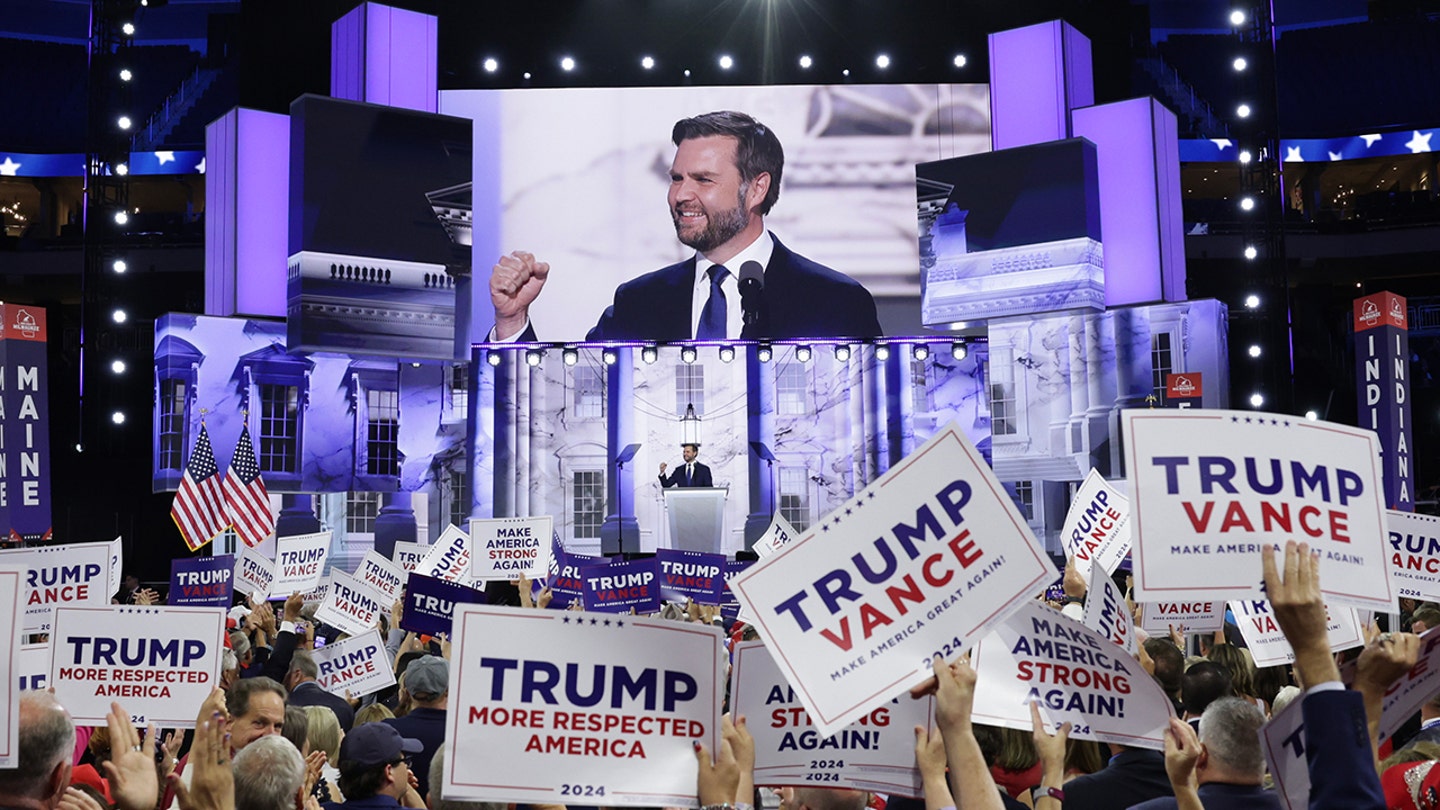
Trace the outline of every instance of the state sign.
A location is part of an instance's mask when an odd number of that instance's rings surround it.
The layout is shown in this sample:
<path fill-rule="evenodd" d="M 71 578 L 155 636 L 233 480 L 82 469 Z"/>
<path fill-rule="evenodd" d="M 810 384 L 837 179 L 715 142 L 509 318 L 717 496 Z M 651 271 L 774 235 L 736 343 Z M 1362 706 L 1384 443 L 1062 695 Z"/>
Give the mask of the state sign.
<path fill-rule="evenodd" d="M 538 517 L 481 519 L 471 519 L 469 524 L 471 556 L 470 565 L 470 578 L 475 581 L 510 581 L 522 574 L 532 578 L 543 577 L 548 569 L 551 546 L 553 519 L 547 515 Z"/>
<path fill-rule="evenodd" d="M 717 628 L 657 619 L 473 605 L 456 606 L 446 729 L 447 748 L 442 791 L 445 798 L 518 803 L 696 807 L 697 766 L 693 746 L 698 742 L 716 751 L 720 740 L 722 677 L 725 658 Z M 483 760 L 484 769 L 470 766 Z"/>
<path fill-rule="evenodd" d="M 1307 542 L 1319 554 L 1322 588 L 1334 603 L 1387 611 L 1393 602 L 1387 551 L 1379 445 L 1374 431 L 1277 414 L 1214 410 L 1129 410 L 1122 412 L 1127 463 L 1136 536 L 1133 554 L 1136 599 L 1142 601 L 1245 599 L 1260 597 L 1260 549 L 1267 545 L 1281 547 L 1290 540 Z"/>
<path fill-rule="evenodd" d="M 394 672 L 378 629 L 372 628 L 363 633 L 312 651 L 318 669 L 317 684 L 326 691 L 341 696 L 350 695 L 357 698 L 396 684 Z"/>
<path fill-rule="evenodd" d="M 1131 546 L 1130 506 L 1127 498 L 1110 484 L 1093 468 L 1087 475 L 1076 493 L 1063 525 L 1061 535 L 1068 556 L 1072 558 L 1079 573 L 1088 580 L 1093 562 L 1099 562 L 1107 574 L 1113 574 L 1129 553 Z"/>
<path fill-rule="evenodd" d="M 949 657 L 962 651 L 1056 576 L 1056 571 L 1002 485 L 960 429 L 952 423 L 796 541 L 738 575 L 730 584 L 823 736 L 829 736 L 928 676 L 932 654 Z"/>

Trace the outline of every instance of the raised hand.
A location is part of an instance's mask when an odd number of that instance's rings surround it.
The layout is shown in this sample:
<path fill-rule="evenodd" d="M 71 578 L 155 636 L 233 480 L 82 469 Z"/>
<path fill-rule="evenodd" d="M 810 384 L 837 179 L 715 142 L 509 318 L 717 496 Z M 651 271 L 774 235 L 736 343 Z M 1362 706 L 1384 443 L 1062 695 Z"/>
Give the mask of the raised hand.
<path fill-rule="evenodd" d="M 492 268 L 489 284 L 491 297 L 495 312 L 495 338 L 502 340 L 512 337 L 522 331 L 528 318 L 528 309 L 539 294 L 547 279 L 550 269 L 548 263 L 537 261 L 533 254 L 523 251 L 514 251 L 508 255 L 502 256 Z"/>

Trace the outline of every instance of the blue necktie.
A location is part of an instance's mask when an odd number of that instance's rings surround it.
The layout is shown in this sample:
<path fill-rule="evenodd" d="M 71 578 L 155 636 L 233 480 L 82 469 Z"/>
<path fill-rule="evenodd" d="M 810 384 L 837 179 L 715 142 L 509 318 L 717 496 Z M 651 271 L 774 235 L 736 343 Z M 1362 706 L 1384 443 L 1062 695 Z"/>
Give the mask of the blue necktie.
<path fill-rule="evenodd" d="M 710 296 L 703 308 L 697 330 L 696 339 L 703 340 L 726 340 L 727 303 L 721 285 L 724 279 L 729 275 L 729 271 L 722 265 L 715 265 L 710 268 Z"/>

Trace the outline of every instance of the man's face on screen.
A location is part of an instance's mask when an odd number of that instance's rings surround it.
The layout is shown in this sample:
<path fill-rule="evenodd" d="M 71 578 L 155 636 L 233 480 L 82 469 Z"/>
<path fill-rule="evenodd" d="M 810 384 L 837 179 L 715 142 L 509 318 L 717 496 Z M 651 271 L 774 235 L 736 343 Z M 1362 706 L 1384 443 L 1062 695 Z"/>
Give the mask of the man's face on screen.
<path fill-rule="evenodd" d="M 681 141 L 672 164 L 668 201 L 679 241 L 707 255 L 738 235 L 750 224 L 751 213 L 746 204 L 746 194 L 736 162 L 737 140 L 729 136 L 711 136 Z"/>

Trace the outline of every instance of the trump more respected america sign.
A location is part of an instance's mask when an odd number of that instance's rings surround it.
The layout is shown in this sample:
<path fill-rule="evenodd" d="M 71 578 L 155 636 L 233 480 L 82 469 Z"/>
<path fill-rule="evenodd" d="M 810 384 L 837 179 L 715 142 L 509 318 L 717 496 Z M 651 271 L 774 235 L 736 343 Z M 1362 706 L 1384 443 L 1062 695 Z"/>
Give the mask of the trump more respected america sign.
<path fill-rule="evenodd" d="M 1306 542 L 1320 554 L 1321 582 L 1329 600 L 1358 607 L 1388 611 L 1393 600 L 1389 577 L 1378 441 L 1373 431 L 1275 414 L 1236 411 L 1126 410 L 1123 415 L 1132 511 L 1137 539 L 1132 550 L 1137 601 L 1260 598 L 1260 549 L 1293 540 Z"/>
<path fill-rule="evenodd" d="M 928 678 L 933 654 L 947 658 L 966 649 L 988 629 L 1057 576 L 1055 570 L 992 471 L 957 426 L 950 425 L 796 541 L 738 575 L 730 585 L 798 694 L 821 735 L 829 736 L 908 687 Z"/>

